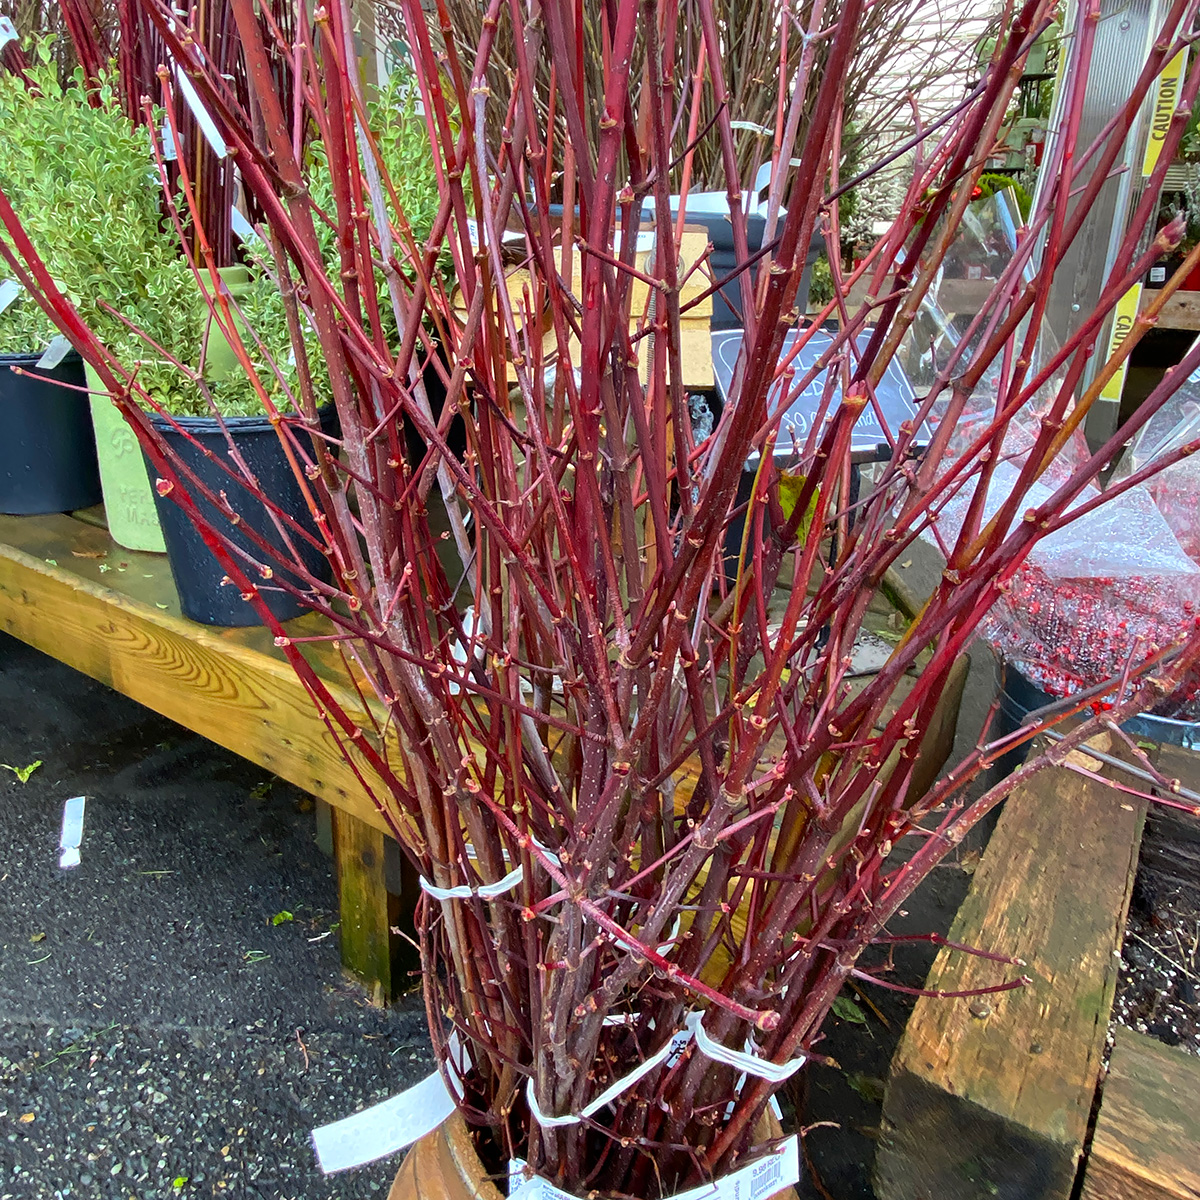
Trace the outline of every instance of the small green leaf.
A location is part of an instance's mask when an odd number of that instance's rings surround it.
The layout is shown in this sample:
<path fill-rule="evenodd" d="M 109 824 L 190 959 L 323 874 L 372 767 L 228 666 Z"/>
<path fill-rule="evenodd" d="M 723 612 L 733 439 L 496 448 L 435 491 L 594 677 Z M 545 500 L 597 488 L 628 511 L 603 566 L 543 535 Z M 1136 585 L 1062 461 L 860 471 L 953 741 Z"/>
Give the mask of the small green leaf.
<path fill-rule="evenodd" d="M 248 950 L 244 956 L 244 961 L 250 964 L 262 962 L 270 957 L 268 953 L 258 950 Z"/>
<path fill-rule="evenodd" d="M 172 1186 L 177 1190 L 182 1189 L 189 1181 L 189 1177 L 181 1175 L 176 1177 L 172 1182 Z"/>
<path fill-rule="evenodd" d="M 0 763 L 0 767 L 12 771 L 17 777 L 22 784 L 26 783 L 30 777 L 42 764 L 42 760 L 37 760 L 26 766 L 20 767 Z"/>
<path fill-rule="evenodd" d="M 780 475 L 778 485 L 779 504 L 785 520 L 791 519 L 804 489 L 806 478 L 803 474 L 782 471 Z M 803 541 L 807 536 L 819 497 L 819 489 L 815 489 L 810 497 L 807 511 L 799 522 L 797 533 L 798 540 Z"/>
<path fill-rule="evenodd" d="M 280 910 L 271 919 L 272 926 L 277 926 L 283 923 L 290 922 L 294 919 L 293 913 L 287 910 Z"/>
<path fill-rule="evenodd" d="M 884 1100 L 885 1086 L 884 1080 L 875 1077 L 869 1076 L 861 1072 L 848 1072 L 846 1076 L 847 1083 L 864 1101 L 880 1103 Z"/>
<path fill-rule="evenodd" d="M 838 1017 L 856 1024 L 866 1024 L 866 1016 L 860 1007 L 853 1001 L 846 997 L 840 996 L 834 1000 L 832 1007 L 833 1011 Z"/>

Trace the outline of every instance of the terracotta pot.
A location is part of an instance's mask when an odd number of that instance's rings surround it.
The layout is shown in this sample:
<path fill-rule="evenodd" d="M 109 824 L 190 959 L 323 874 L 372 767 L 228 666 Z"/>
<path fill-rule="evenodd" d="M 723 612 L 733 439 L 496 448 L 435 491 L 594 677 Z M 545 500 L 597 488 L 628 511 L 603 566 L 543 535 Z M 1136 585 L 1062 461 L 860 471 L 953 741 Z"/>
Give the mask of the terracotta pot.
<path fill-rule="evenodd" d="M 462 1114 L 455 1112 L 438 1128 L 416 1142 L 407 1153 L 390 1190 L 387 1200 L 505 1200 L 505 1196 L 485 1174 Z M 782 1136 L 782 1129 L 769 1109 L 757 1128 L 762 1140 Z M 790 1187 L 774 1195 L 770 1200 L 798 1200 L 794 1188 Z"/>
<path fill-rule="evenodd" d="M 457 1110 L 439 1127 L 417 1141 L 407 1153 L 390 1190 L 388 1200 L 505 1200 L 504 1196 L 491 1180 L 487 1179 L 465 1122 Z"/>

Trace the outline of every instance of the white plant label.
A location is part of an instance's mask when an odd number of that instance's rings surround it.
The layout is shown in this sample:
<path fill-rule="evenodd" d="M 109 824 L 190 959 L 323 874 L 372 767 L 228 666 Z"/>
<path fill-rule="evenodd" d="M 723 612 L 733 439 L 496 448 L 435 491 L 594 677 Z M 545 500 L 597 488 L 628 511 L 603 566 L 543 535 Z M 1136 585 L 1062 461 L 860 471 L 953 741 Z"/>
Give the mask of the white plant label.
<path fill-rule="evenodd" d="M 435 1073 L 405 1091 L 351 1116 L 315 1129 L 312 1138 L 320 1167 L 327 1174 L 359 1166 L 403 1149 L 440 1125 L 454 1111 L 454 1104 L 439 1072 Z"/>
<path fill-rule="evenodd" d="M 800 1176 L 798 1136 L 792 1135 L 783 1142 L 778 1149 L 756 1159 L 747 1165 L 709 1184 L 678 1193 L 669 1200 L 764 1200 L 797 1183 Z M 538 1176 L 526 1177 L 524 1163 L 512 1162 L 509 1169 L 510 1184 L 508 1200 L 578 1200 L 578 1198 Z"/>
<path fill-rule="evenodd" d="M 64 335 L 58 334 L 51 341 L 35 365 L 40 370 L 52 370 L 59 366 L 63 360 L 72 349 L 72 344 Z"/>
<path fill-rule="evenodd" d="M 23 289 L 17 281 L 9 279 L 0 282 L 0 313 L 4 312 L 17 298 Z"/>
<path fill-rule="evenodd" d="M 8 16 L 0 17 L 0 51 L 10 42 L 19 40 L 19 35 L 12 21 Z"/>

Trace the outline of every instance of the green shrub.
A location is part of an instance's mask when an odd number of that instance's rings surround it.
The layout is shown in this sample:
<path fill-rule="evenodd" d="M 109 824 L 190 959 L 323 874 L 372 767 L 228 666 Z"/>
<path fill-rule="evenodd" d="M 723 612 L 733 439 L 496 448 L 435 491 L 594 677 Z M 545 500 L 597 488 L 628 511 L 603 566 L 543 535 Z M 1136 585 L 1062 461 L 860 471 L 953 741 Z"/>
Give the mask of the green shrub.
<path fill-rule="evenodd" d="M 50 272 L 101 340 L 124 362 L 145 362 L 139 377 L 159 393 L 173 394 L 183 386 L 178 373 L 154 359 L 146 341 L 105 308 L 105 302 L 170 354 L 185 362 L 195 362 L 202 325 L 202 303 L 185 262 L 180 258 L 176 234 L 165 227 L 160 215 L 160 189 L 147 130 L 132 125 L 120 112 L 111 79 L 101 84 L 98 107 L 91 107 L 79 71 L 70 86 L 60 89 L 47 45 L 41 45 L 32 74 L 42 95 L 30 94 L 13 75 L 0 75 L 0 183 Z M 0 316 L 0 353 L 29 352 L 41 349 L 56 332 L 31 298 L 23 295 Z"/>
<path fill-rule="evenodd" d="M 47 43 L 40 45 L 32 74 L 41 95 L 29 93 L 13 75 L 0 75 L 0 182 L 49 270 L 98 337 L 124 365 L 140 364 L 139 381 L 175 415 L 210 415 L 203 393 L 158 356 L 146 338 L 183 363 L 196 368 L 208 313 L 173 227 L 162 217 L 160 184 L 147 129 L 132 125 L 120 112 L 112 79 L 102 82 L 98 107 L 91 106 L 79 71 L 68 88 L 59 87 Z M 426 239 L 439 206 L 436 173 L 408 72 L 397 72 L 380 90 L 369 112 L 387 170 L 418 242 Z M 283 305 L 270 263 L 250 248 L 249 281 L 235 303 L 257 338 L 245 335 L 247 349 L 276 405 L 285 409 L 298 381 Z M 40 351 L 57 332 L 32 298 L 22 295 L 0 315 L 0 354 Z M 211 384 L 213 400 L 225 415 L 258 415 L 264 408 L 249 379 L 240 370 Z M 314 204 L 328 214 L 334 211 L 332 183 L 320 143 L 310 148 L 310 185 Z M 315 336 L 309 336 L 310 361 L 319 403 L 331 395 Z M 318 220 L 324 259 L 333 279 L 338 271 L 334 231 Z M 395 338 L 395 324 L 385 287 L 378 298 L 388 337 Z M 103 307 L 107 303 L 131 323 L 129 327 Z M 288 386 L 282 386 L 268 363 L 272 361 Z"/>

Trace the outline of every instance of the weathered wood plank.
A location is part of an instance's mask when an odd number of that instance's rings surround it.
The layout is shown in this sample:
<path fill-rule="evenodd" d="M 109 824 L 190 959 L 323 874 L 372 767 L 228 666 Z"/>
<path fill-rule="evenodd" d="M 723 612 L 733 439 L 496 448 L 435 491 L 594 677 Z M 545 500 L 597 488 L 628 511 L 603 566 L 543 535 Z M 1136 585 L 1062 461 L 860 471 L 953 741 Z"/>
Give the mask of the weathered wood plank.
<path fill-rule="evenodd" d="M 1148 815 L 1142 850 L 1142 861 L 1146 869 L 1158 880 L 1170 886 L 1200 888 L 1200 818 L 1163 806 L 1153 805 Z M 1178 779 L 1182 785 L 1192 791 L 1200 791 L 1200 752 L 1163 744 L 1154 753 L 1157 768 L 1169 779 Z"/>
<path fill-rule="evenodd" d="M 1145 811 L 1125 796 L 1062 768 L 1049 768 L 1009 798 L 949 936 L 957 942 L 1023 959 L 1033 983 L 1014 991 L 975 998 L 921 998 L 917 1003 L 893 1063 L 884 1106 L 884 1132 L 876 1162 L 876 1189 L 881 1200 L 1065 1200 L 1071 1193 L 1095 1092 L 1119 964 L 1118 958 Z M 943 949 L 926 984 L 933 990 L 962 991 L 1001 984 L 1021 969 Z"/>
<path fill-rule="evenodd" d="M 340 942 L 343 965 L 365 982 L 377 1004 L 390 1001 L 402 986 L 398 940 L 390 935 L 390 927 L 400 920 L 400 898 L 387 892 L 385 837 L 380 831 L 335 810 L 333 814 L 332 830 L 340 901 Z"/>
<path fill-rule="evenodd" d="M 375 828 L 386 829 L 386 824 L 362 789 L 295 674 L 264 629 L 221 629 L 194 624 L 180 616 L 165 557 L 115 549 L 105 531 L 65 517 L 0 517 L 0 628 L 209 739 L 277 774 Z M 326 665 L 316 666 L 352 713 L 360 704 L 347 686 L 338 684 Z M 296 623 L 297 631 L 313 632 L 321 626 L 307 616 Z"/>
<path fill-rule="evenodd" d="M 1178 291 L 1165 302 L 1157 321 L 1157 327 L 1165 329 L 1200 330 L 1200 293 L 1189 291 Z M 1158 297 L 1158 290 L 1148 288 L 1143 290 L 1140 306 L 1143 311 Z"/>
<path fill-rule="evenodd" d="M 1200 1059 L 1133 1031 L 1118 1027 L 1084 1177 L 1081 1200 L 1200 1200 Z"/>

